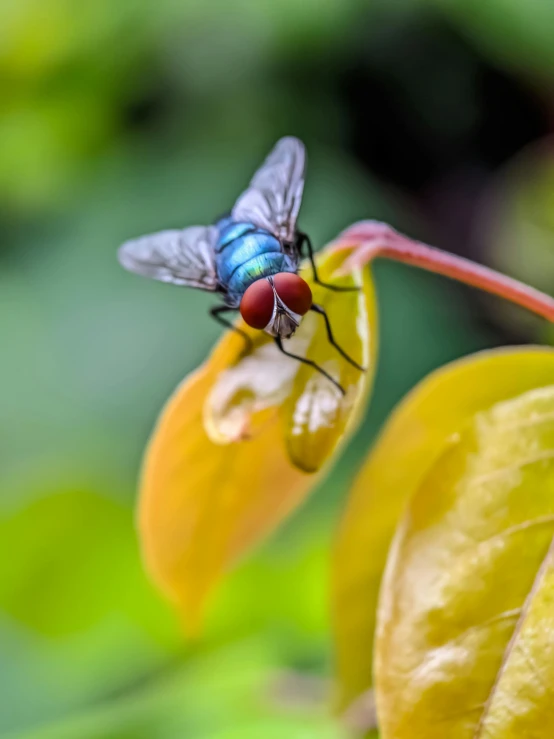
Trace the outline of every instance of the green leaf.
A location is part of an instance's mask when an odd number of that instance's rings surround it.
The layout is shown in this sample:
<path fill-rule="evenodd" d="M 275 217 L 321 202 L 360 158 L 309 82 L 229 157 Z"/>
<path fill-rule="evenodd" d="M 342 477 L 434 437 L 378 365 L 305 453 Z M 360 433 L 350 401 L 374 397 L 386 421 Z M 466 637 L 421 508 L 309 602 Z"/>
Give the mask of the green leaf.
<path fill-rule="evenodd" d="M 545 81 L 553 78 L 554 72 L 554 50 L 551 41 L 550 30 L 554 22 L 554 6 L 549 1 L 533 0 L 528 3 L 522 3 L 517 0 L 488 0 L 484 3 L 477 0 L 431 0 L 432 4 L 449 16 L 450 22 L 455 23 L 469 36 L 475 44 L 494 59 L 506 65 L 532 74 Z"/>
<path fill-rule="evenodd" d="M 442 454 L 422 480 L 403 518 L 394 541 L 382 586 L 376 642 L 375 676 L 378 713 L 383 739 L 444 739 L 508 739 L 554 736 L 554 399 L 554 385 L 530 391 L 475 415 L 459 433 L 452 436 Z"/>
<path fill-rule="evenodd" d="M 70 719 L 17 735 L 17 739 L 186 739 L 257 739 L 261 737 L 272 739 L 346 739 L 344 732 L 329 716 L 324 700 L 324 686 L 316 679 L 282 671 L 270 645 L 261 639 L 239 643 L 231 648 L 221 648 L 167 674 L 154 678 L 147 684 Z"/>
<path fill-rule="evenodd" d="M 488 408 L 495 403 L 518 395 L 530 389 L 549 384 L 554 376 L 554 351 L 547 348 L 531 348 L 487 351 L 453 363 L 431 374 L 408 395 L 393 413 L 355 482 L 339 532 L 335 553 L 332 603 L 340 705 L 345 708 L 372 685 L 373 647 L 378 593 L 390 543 L 403 510 L 428 470 L 441 452 L 449 436 L 457 431 L 474 413 Z"/>
<path fill-rule="evenodd" d="M 4 557 L 0 563 L 0 606 L 4 612 L 37 633 L 49 638 L 60 638 L 91 628 L 115 610 L 154 636 L 175 641 L 179 633 L 170 627 L 169 615 L 149 585 L 141 569 L 131 510 L 126 506 L 96 494 L 84 491 L 66 491 L 33 500 L 16 510 L 0 515 L 0 538 L 9 557 Z"/>
<path fill-rule="evenodd" d="M 114 691 L 119 691 L 138 676 L 159 668 L 182 649 L 182 637 L 171 613 L 149 584 L 142 570 L 130 507 L 89 491 L 69 490 L 26 501 L 0 515 L 0 536 L 4 555 L 0 561 L 0 659 L 4 668 L 0 675 L 0 733 L 57 716 Z"/>
<path fill-rule="evenodd" d="M 494 178 L 490 186 L 490 194 L 486 202 L 487 209 L 484 214 L 483 229 L 487 251 L 487 259 L 494 267 L 552 295 L 554 279 L 554 157 L 549 139 L 536 142 L 517 154 Z M 531 314 L 503 301 L 494 304 L 494 309 L 512 329 L 515 323 L 525 329 L 531 329 L 542 337 L 547 330 L 553 336 L 552 325 L 544 323 Z"/>

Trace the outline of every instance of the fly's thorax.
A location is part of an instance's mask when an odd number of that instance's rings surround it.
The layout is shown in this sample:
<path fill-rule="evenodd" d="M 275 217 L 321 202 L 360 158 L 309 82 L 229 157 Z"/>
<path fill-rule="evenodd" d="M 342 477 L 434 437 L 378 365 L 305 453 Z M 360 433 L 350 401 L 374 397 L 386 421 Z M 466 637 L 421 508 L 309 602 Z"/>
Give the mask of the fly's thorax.
<path fill-rule="evenodd" d="M 297 271 L 297 261 L 294 254 L 284 247 L 275 235 L 250 223 L 236 222 L 226 217 L 218 222 L 219 233 L 215 249 L 215 259 L 218 282 L 233 302 L 240 299 L 250 285 L 260 279 L 286 271 Z"/>

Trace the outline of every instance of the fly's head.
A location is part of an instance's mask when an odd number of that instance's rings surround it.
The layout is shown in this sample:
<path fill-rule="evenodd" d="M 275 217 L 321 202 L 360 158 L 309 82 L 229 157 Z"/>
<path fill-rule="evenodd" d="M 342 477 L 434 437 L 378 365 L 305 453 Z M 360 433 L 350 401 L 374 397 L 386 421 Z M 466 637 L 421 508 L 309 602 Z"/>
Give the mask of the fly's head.
<path fill-rule="evenodd" d="M 300 324 L 302 318 L 312 305 L 312 293 L 307 283 L 298 274 L 282 272 L 273 276 L 258 280 L 250 285 L 243 295 L 240 306 L 240 312 L 245 322 L 253 328 L 265 330 L 270 335 L 275 337 L 288 338 L 292 336 Z"/>

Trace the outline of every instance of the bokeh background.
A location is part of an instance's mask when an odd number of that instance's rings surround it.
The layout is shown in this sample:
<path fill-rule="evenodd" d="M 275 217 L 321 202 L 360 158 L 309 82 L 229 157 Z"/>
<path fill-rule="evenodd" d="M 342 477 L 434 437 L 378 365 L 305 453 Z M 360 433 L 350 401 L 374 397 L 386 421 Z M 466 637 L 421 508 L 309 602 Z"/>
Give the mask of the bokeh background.
<path fill-rule="evenodd" d="M 114 254 L 121 240 L 157 229 L 207 222 L 228 208 L 276 139 L 287 133 L 306 141 L 310 166 L 300 224 L 320 246 L 357 218 L 381 218 L 414 236 L 504 270 L 552 293 L 554 272 L 554 151 L 549 137 L 554 123 L 554 4 L 549 0 L 270 0 L 129 0 L 74 3 L 69 0 L 2 0 L 0 18 L 0 736 L 22 739 L 141 739 L 322 738 L 339 736 L 326 704 L 332 667 L 327 582 L 333 531 L 350 482 L 384 418 L 401 396 L 432 368 L 486 346 L 552 340 L 541 321 L 446 280 L 390 263 L 376 266 L 382 334 L 378 380 L 366 420 L 344 457 L 303 510 L 231 576 L 212 603 L 204 637 L 193 644 L 183 640 L 176 618 L 149 585 L 142 571 L 133 520 L 136 478 L 142 451 L 159 409 L 179 381 L 207 355 L 220 330 L 207 318 L 210 296 L 139 279 L 120 270 Z"/>

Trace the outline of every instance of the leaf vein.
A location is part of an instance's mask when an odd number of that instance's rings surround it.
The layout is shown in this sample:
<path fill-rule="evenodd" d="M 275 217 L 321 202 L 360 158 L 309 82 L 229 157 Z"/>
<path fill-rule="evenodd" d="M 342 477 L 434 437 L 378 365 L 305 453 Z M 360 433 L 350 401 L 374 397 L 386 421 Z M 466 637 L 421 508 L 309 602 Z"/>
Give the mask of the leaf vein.
<path fill-rule="evenodd" d="M 506 528 L 485 539 L 476 542 L 477 547 L 488 545 L 496 540 L 501 540 L 509 536 L 537 527 L 550 524 L 554 524 L 554 514 L 548 514 L 546 515 L 527 520 Z"/>
<path fill-rule="evenodd" d="M 504 652 L 500 666 L 486 701 L 478 724 L 474 735 L 474 739 L 479 739 L 483 737 L 483 731 L 485 727 L 485 722 L 494 698 L 508 664 L 514 646 L 522 630 L 528 611 L 545 575 L 546 571 L 554 557 L 554 536 L 537 572 L 529 592 L 525 600 L 522 608 L 520 617 L 515 625 L 513 633 Z"/>
<path fill-rule="evenodd" d="M 548 461 L 554 459 L 554 449 L 548 449 L 541 452 L 502 468 L 498 468 L 489 472 L 481 474 L 471 478 L 469 481 L 471 485 L 478 485 L 493 479 L 497 477 L 517 471 L 524 467 L 529 466 L 542 461 Z"/>

